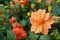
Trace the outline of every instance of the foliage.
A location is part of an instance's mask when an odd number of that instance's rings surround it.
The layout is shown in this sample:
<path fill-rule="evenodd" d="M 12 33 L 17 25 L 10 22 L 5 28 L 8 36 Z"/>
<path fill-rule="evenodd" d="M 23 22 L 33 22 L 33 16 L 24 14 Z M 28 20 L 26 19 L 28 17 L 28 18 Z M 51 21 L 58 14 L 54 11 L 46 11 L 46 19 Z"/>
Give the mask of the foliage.
<path fill-rule="evenodd" d="M 48 6 L 46 3 L 47 0 L 42 0 L 42 2 L 41 3 L 37 3 L 37 0 L 29 0 L 28 5 L 26 6 L 21 6 L 20 3 L 16 3 L 16 5 L 12 7 L 10 5 L 12 2 L 14 5 L 14 1 L 12 0 L 0 0 L 0 4 L 1 2 L 0 7 L 0 40 L 16 40 L 16 35 L 12 32 L 13 28 L 10 24 L 9 22 L 11 18 L 11 17 L 15 17 L 16 18 L 18 23 L 22 24 L 24 29 L 25 29 L 28 35 L 27 38 L 21 40 L 60 40 L 60 19 L 56 19 L 56 23 L 52 25 L 52 29 L 49 30 L 49 34 L 47 35 L 39 34 L 35 34 L 35 33 L 30 31 L 31 26 L 30 21 L 30 17 L 32 12 L 37 10 L 40 9 L 45 9 L 47 13 L 48 12 L 52 13 L 52 15 L 60 16 L 60 1 L 58 0 L 53 0 L 53 2 L 51 2 Z"/>

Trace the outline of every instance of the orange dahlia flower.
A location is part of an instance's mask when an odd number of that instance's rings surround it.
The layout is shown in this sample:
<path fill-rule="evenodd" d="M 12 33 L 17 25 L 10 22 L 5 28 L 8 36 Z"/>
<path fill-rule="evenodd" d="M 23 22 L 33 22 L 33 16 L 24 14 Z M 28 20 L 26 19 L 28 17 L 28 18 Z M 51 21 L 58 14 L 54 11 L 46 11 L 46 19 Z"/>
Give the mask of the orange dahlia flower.
<path fill-rule="evenodd" d="M 54 22 L 55 24 L 55 21 L 53 17 L 52 17 L 50 13 L 46 13 L 46 11 L 44 10 L 39 9 L 37 12 L 32 12 L 30 19 L 31 25 L 32 23 L 31 30 L 32 31 L 36 33 L 41 33 L 45 35 L 47 35 L 49 31 L 47 30 L 51 29 L 51 26 Z"/>

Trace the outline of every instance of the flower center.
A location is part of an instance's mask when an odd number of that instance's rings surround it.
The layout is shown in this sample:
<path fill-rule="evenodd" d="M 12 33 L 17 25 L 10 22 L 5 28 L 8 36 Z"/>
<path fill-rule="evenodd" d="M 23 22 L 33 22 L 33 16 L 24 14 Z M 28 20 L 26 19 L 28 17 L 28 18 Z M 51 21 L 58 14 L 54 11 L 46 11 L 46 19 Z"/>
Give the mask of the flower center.
<path fill-rule="evenodd" d="M 37 21 L 39 25 L 42 24 L 43 24 L 43 20 L 42 19 L 38 19 Z"/>

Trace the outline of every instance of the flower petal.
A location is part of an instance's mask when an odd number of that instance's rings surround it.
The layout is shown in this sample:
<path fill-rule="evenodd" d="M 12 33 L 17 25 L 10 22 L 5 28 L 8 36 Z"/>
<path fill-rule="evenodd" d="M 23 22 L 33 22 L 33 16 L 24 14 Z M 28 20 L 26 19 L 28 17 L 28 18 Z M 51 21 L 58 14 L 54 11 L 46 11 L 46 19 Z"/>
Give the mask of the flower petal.
<path fill-rule="evenodd" d="M 46 21 L 43 25 L 45 29 L 51 29 L 51 25 L 47 22 Z"/>
<path fill-rule="evenodd" d="M 36 12 L 32 12 L 31 14 L 31 18 L 35 18 L 33 19 L 37 20 Z"/>
<path fill-rule="evenodd" d="M 30 18 L 30 20 L 31 24 L 36 25 L 38 25 L 37 20 L 33 19 L 35 18 Z"/>
<path fill-rule="evenodd" d="M 45 14 L 45 10 L 42 10 L 40 9 L 36 12 L 32 12 L 30 19 L 31 23 L 32 24 L 39 25 L 39 22 L 42 21 L 43 18 Z"/>
<path fill-rule="evenodd" d="M 44 19 L 44 21 L 48 20 L 50 17 L 51 16 L 50 13 L 46 13 L 48 14 L 45 14 Z"/>
<path fill-rule="evenodd" d="M 46 12 L 47 11 L 43 10 L 40 9 L 36 12 L 39 13 L 35 15 L 39 16 L 39 17 L 41 20 L 44 16 Z"/>
<path fill-rule="evenodd" d="M 34 32 L 36 30 L 37 26 L 36 25 L 32 25 L 31 27 L 31 31 Z"/>
<path fill-rule="evenodd" d="M 47 35 L 48 33 L 48 29 L 43 29 L 42 34 Z"/>
<path fill-rule="evenodd" d="M 41 25 L 37 27 L 35 31 L 35 33 L 40 33 L 42 30 L 42 25 Z"/>
<path fill-rule="evenodd" d="M 51 19 L 46 22 L 51 25 L 56 22 L 55 20 Z"/>

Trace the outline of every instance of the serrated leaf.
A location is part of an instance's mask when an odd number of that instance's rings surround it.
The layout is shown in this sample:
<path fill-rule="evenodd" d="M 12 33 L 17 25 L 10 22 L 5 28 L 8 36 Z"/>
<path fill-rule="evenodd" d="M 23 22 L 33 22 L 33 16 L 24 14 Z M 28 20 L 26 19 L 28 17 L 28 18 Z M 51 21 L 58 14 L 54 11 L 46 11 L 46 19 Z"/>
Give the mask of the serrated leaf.
<path fill-rule="evenodd" d="M 51 40 L 51 37 L 47 35 L 40 35 L 42 36 L 38 39 L 41 40 Z"/>
<path fill-rule="evenodd" d="M 7 36 L 9 40 L 16 40 L 16 37 L 12 31 L 7 30 Z"/>

